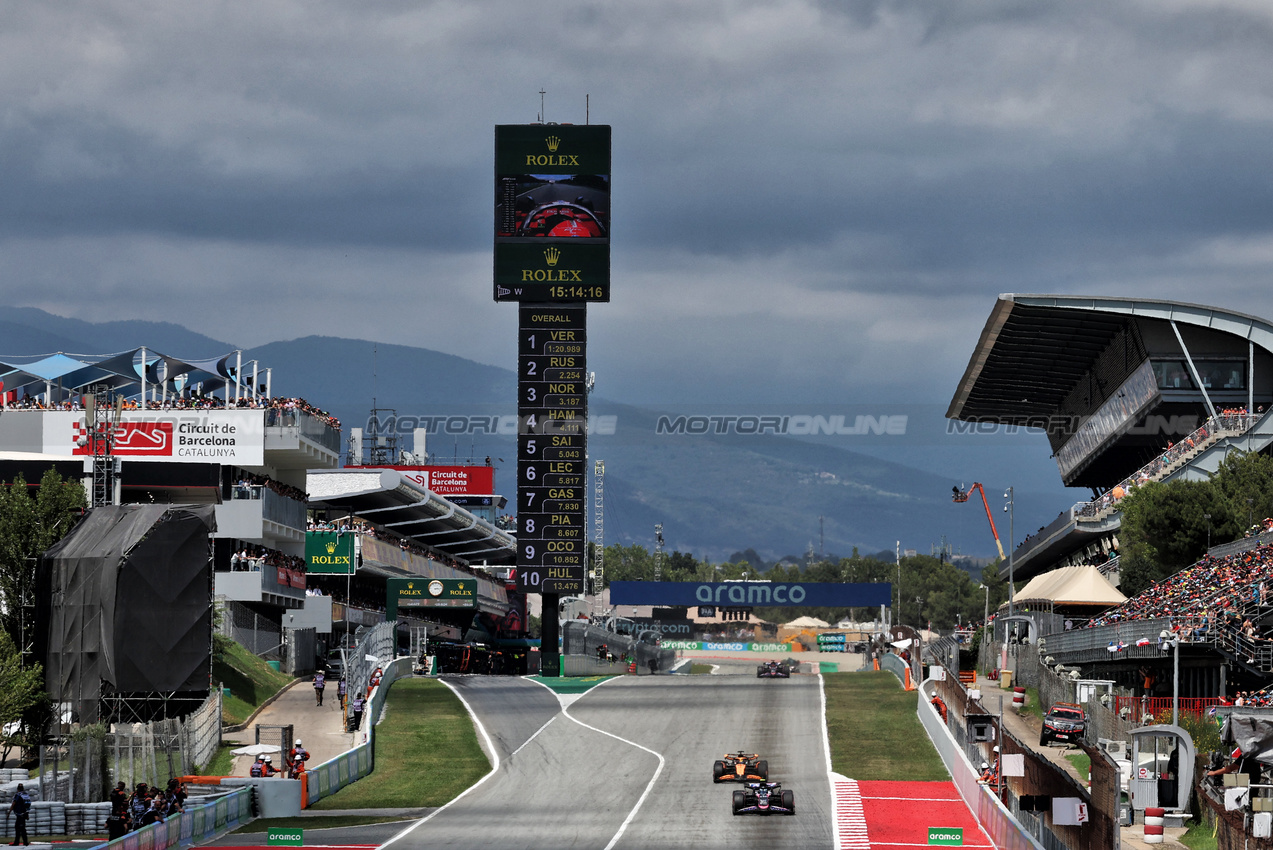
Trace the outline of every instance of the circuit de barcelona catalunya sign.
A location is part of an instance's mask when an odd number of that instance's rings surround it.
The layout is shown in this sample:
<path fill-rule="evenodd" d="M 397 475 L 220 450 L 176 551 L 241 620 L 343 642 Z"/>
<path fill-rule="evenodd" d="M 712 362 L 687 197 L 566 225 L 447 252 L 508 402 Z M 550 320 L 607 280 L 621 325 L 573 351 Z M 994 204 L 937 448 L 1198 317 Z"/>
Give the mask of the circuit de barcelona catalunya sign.
<path fill-rule="evenodd" d="M 697 606 L 705 605 L 734 606 L 874 607 L 891 605 L 892 586 L 888 583 L 781 583 L 762 581 L 704 583 L 679 582 L 613 581 L 610 586 L 610 601 L 613 605 Z"/>

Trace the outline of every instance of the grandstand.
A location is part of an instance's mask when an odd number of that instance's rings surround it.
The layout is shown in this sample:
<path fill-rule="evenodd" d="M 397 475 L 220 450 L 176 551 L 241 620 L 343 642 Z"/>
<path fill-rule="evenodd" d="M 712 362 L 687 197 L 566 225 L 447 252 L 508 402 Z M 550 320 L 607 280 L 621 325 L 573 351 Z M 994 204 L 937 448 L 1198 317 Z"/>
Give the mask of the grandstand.
<path fill-rule="evenodd" d="M 503 500 L 488 496 L 492 504 L 471 512 L 410 481 L 386 494 L 350 496 L 345 511 L 336 500 L 317 505 L 325 516 L 352 517 L 360 503 L 381 499 L 358 524 L 368 532 L 368 545 L 357 548 L 363 568 L 346 581 L 309 575 L 305 546 L 310 529 L 309 474 L 337 471 L 341 447 L 341 423 L 330 414 L 301 398 L 273 396 L 273 371 L 235 351 L 212 359 L 181 358 L 141 347 L 108 355 L 50 355 L 0 358 L 0 480 L 10 483 L 19 472 L 31 486 L 51 467 L 67 478 L 82 478 L 91 493 L 95 483 L 88 398 L 109 399 L 113 438 L 114 481 L 99 494 L 114 503 L 206 505 L 213 506 L 212 561 L 215 596 L 227 607 L 224 628 L 252 651 L 300 671 L 313 668 L 313 656 L 326 657 L 327 646 L 348 643 L 341 636 L 385 621 L 386 578 L 438 575 L 480 577 L 482 588 L 475 622 L 448 622 L 456 617 L 417 618 L 408 610 L 400 622 L 428 630 L 431 637 L 459 639 L 475 624 L 494 635 L 510 612 L 503 577 L 469 565 L 512 563 L 513 539 L 490 521 Z M 311 627 L 318 641 L 293 643 Z M 324 496 L 339 496 L 343 489 L 324 489 Z"/>
<path fill-rule="evenodd" d="M 1053 522 L 1015 546 L 1013 568 L 1015 580 L 1043 579 L 1036 587 L 1049 587 L 1062 568 L 1092 565 L 1118 585 L 1119 500 L 1146 482 L 1204 478 L 1215 472 L 1228 450 L 1268 451 L 1273 435 L 1273 324 L 1259 318 L 1212 307 L 1148 299 L 1006 294 L 998 298 L 948 409 L 947 417 L 959 422 L 1034 427 L 1045 431 L 1064 484 L 1091 489 L 1092 498 L 1066 507 Z M 995 638 L 1006 643 L 1010 626 L 1020 626 L 1051 664 L 1075 665 L 1131 689 L 1141 689 L 1143 670 L 1164 665 L 1162 634 L 1180 638 L 1180 691 L 1183 696 L 1216 697 L 1230 688 L 1262 685 L 1273 671 L 1273 642 L 1263 638 L 1263 619 L 1272 613 L 1264 591 L 1273 581 L 1273 549 L 1260 537 L 1215 547 L 1202 561 L 1130 600 L 1083 615 L 1071 593 L 1061 606 L 1049 593 L 1033 591 L 1021 598 L 1015 624 L 999 617 Z"/>
<path fill-rule="evenodd" d="M 1016 580 L 1027 579 L 1060 566 L 1095 564 L 1117 584 L 1118 501 L 1132 488 L 1149 481 L 1198 478 L 1214 472 L 1230 448 L 1264 452 L 1273 441 L 1273 418 L 1266 413 L 1273 401 L 1273 324 L 1262 319 L 1216 308 L 1165 301 L 1069 296 L 1004 294 L 998 298 L 946 414 L 959 422 L 1033 427 L 1045 430 L 1064 485 L 1089 488 L 1093 497 L 1065 508 L 1053 522 L 1018 544 L 1012 562 Z"/>

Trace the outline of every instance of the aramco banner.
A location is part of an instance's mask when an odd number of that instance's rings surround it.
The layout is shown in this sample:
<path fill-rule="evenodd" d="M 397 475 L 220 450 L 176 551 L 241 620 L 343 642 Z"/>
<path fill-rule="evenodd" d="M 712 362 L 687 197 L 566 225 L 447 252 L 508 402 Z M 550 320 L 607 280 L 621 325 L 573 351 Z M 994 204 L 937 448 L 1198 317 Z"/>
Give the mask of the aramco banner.
<path fill-rule="evenodd" d="M 890 583 L 796 583 L 757 581 L 717 582 L 671 582 L 615 581 L 610 583 L 610 604 L 618 605 L 701 606 L 706 605 L 727 606 L 840 607 L 875 607 L 891 605 L 892 587 Z"/>
<path fill-rule="evenodd" d="M 354 573 L 354 533 L 315 532 L 308 532 L 306 536 L 306 561 L 308 574 L 338 574 L 345 575 Z"/>

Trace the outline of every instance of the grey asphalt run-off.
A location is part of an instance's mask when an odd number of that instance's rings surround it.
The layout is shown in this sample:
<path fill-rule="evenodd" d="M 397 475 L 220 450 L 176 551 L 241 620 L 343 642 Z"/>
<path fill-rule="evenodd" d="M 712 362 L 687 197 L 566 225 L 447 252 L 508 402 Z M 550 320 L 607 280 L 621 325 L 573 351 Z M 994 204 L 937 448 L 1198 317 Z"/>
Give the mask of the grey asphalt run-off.
<path fill-rule="evenodd" d="M 553 693 L 529 680 L 473 677 L 449 679 L 485 727 L 499 761 L 499 769 L 454 802 L 404 829 L 389 845 L 395 850 L 498 847 L 513 850 L 693 848 L 833 848 L 833 822 L 819 676 L 799 674 L 788 680 L 758 680 L 755 663 L 722 661 L 717 675 L 620 677 L 573 698 L 564 713 Z M 757 753 L 769 761 L 770 777 L 795 793 L 797 816 L 734 816 L 730 805 L 734 783 L 712 783 L 712 761 L 739 749 Z"/>

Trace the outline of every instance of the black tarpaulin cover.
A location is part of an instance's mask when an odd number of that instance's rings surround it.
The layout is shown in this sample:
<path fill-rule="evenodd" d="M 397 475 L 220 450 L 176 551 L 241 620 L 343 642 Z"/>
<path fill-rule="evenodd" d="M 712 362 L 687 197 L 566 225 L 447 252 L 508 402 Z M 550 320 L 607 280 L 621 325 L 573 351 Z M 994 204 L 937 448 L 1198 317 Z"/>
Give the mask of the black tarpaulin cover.
<path fill-rule="evenodd" d="M 1273 717 L 1232 713 L 1226 718 L 1221 735 L 1222 741 L 1240 748 L 1242 756 L 1251 758 L 1264 764 L 1273 765 Z"/>
<path fill-rule="evenodd" d="M 211 625 L 211 577 L 208 536 L 214 525 L 213 506 L 123 505 L 94 508 L 74 530 L 44 555 L 43 584 L 48 588 L 47 690 L 54 701 L 96 701 L 104 682 L 117 693 L 207 691 L 209 684 Z"/>

